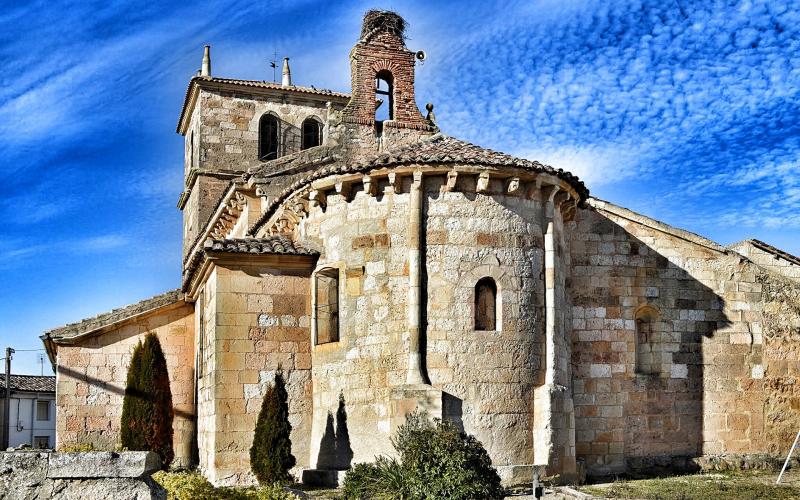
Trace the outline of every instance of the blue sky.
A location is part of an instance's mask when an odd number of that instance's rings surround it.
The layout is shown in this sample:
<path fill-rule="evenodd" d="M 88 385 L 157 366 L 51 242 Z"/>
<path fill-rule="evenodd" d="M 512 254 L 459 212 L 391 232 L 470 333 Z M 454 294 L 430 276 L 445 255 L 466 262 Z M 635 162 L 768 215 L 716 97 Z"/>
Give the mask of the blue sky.
<path fill-rule="evenodd" d="M 584 178 L 592 194 L 723 243 L 755 237 L 800 255 L 800 6 L 790 1 L 532 0 L 517 2 L 375 2 L 216 2 L 210 3 L 20 2 L 0 10 L 0 213 L 4 220 L 0 238 L 0 347 L 38 350 L 41 331 L 178 287 L 180 276 L 180 213 L 175 206 L 182 183 L 182 139 L 174 131 L 187 81 L 199 66 L 204 43 L 212 44 L 213 75 L 252 79 L 272 79 L 267 60 L 290 56 L 295 83 L 349 91 L 348 53 L 357 37 L 363 11 L 374 7 L 395 9 L 410 22 L 408 47 L 427 50 L 428 60 L 416 70 L 419 107 L 433 101 L 440 127 L 450 135 L 571 170 Z M 13 371 L 39 374 L 36 352 L 18 352 Z"/>

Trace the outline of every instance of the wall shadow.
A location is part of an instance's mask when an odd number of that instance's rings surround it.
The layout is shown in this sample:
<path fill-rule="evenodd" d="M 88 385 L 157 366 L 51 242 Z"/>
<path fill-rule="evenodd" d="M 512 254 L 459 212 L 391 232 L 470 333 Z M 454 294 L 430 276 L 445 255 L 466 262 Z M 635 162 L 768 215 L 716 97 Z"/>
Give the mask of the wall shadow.
<path fill-rule="evenodd" d="M 703 454 L 704 380 L 703 337 L 713 337 L 715 331 L 731 324 L 724 312 L 725 302 L 717 293 L 625 228 L 595 212 L 584 211 L 584 216 L 592 218 L 588 229 L 574 231 L 572 242 L 572 277 L 568 288 L 573 306 L 572 363 L 573 369 L 577 457 L 585 459 L 589 475 L 602 476 L 624 472 L 637 477 L 697 471 L 698 467 L 693 459 Z M 711 261 L 719 256 L 686 247 L 693 244 L 663 235 L 664 242 L 677 248 L 681 256 L 694 250 L 697 261 Z M 643 307 L 657 312 L 657 317 L 649 327 L 636 315 Z M 660 363 L 650 370 L 642 370 L 640 359 L 650 360 L 650 347 Z M 641 328 L 652 328 L 651 335 L 642 335 Z"/>
<path fill-rule="evenodd" d="M 317 469 L 330 470 L 346 470 L 350 468 L 354 454 L 351 445 L 349 431 L 347 421 L 347 414 L 344 396 L 340 393 L 337 411 L 335 419 L 332 413 L 328 411 L 325 430 L 321 439 L 317 461 Z"/>

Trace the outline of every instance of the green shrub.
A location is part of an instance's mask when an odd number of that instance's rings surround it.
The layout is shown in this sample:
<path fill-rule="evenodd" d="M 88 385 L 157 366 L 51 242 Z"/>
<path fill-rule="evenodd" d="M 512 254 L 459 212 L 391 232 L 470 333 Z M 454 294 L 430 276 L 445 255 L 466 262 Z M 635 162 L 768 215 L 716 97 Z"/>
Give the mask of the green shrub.
<path fill-rule="evenodd" d="M 284 490 L 281 486 L 277 484 L 256 488 L 241 488 L 229 487 L 215 488 L 201 475 L 197 472 L 184 471 L 180 472 L 173 472 L 159 471 L 151 477 L 167 491 L 167 500 L 297 500 L 298 497 Z"/>
<path fill-rule="evenodd" d="M 343 487 L 343 496 L 347 499 L 427 499 L 500 499 L 504 494 L 497 472 L 492 468 L 490 458 L 480 442 L 472 436 L 460 431 L 449 422 L 443 422 L 438 419 L 431 423 L 425 414 L 413 413 L 407 417 L 406 422 L 398 428 L 392 442 L 400 457 L 399 461 L 381 457 L 373 464 L 358 464 L 346 475 Z"/>
<path fill-rule="evenodd" d="M 395 459 L 379 456 L 374 463 L 362 463 L 354 465 L 346 474 L 341 495 L 346 499 L 356 499 L 397 500 L 410 498 L 407 490 L 406 479 L 402 467 Z"/>
<path fill-rule="evenodd" d="M 174 413 L 166 361 L 157 336 L 151 333 L 146 335 L 144 343 L 140 342 L 135 346 L 128 372 L 122 413 L 120 434 L 122 447 L 134 451 L 154 451 L 160 456 L 163 468 L 167 468 L 174 456 L 173 447 L 173 421 Z"/>
<path fill-rule="evenodd" d="M 291 442 L 290 438 L 291 428 L 288 418 L 288 396 L 282 371 L 279 367 L 275 375 L 275 383 L 269 386 L 263 400 L 256 425 L 253 442 L 250 452 L 251 469 L 261 484 L 279 483 L 292 481 L 288 471 L 295 465 L 296 461 L 291 452 Z"/>

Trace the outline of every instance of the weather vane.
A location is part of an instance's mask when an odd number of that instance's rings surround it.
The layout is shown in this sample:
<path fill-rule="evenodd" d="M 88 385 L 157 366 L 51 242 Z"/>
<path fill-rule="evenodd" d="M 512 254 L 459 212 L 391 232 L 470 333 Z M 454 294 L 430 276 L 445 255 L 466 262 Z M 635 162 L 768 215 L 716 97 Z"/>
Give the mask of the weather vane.
<path fill-rule="evenodd" d="M 270 67 L 272 68 L 273 72 L 273 83 L 277 82 L 276 78 L 277 62 L 277 52 L 275 49 L 274 54 L 274 58 L 270 62 Z"/>

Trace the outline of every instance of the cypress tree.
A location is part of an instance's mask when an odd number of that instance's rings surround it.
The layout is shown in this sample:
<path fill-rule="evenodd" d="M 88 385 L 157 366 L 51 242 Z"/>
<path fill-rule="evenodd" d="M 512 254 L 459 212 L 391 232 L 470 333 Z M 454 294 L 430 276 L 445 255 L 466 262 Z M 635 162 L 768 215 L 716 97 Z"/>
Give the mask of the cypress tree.
<path fill-rule="evenodd" d="M 123 447 L 133 451 L 154 451 L 160 456 L 164 469 L 170 464 L 174 456 L 172 445 L 173 441 L 173 421 L 174 413 L 166 361 L 157 336 L 152 332 L 145 336 L 145 342 L 138 342 L 134 349 L 127 377 L 121 422 L 121 439 Z"/>
<path fill-rule="evenodd" d="M 262 403 L 255 429 L 253 442 L 250 452 L 251 469 L 261 484 L 292 481 L 288 471 L 297 463 L 291 452 L 291 442 L 290 438 L 291 426 L 288 419 L 288 395 L 282 369 L 279 367 L 275 375 L 275 382 L 268 387 Z"/>

